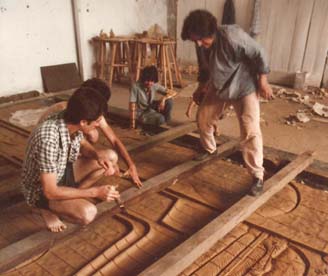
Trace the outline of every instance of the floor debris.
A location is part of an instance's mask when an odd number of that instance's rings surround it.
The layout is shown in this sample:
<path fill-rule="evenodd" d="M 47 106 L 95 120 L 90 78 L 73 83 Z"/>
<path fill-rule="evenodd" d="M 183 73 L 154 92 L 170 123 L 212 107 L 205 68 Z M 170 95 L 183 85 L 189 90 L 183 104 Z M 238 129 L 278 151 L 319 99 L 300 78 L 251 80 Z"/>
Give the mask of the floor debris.
<path fill-rule="evenodd" d="M 313 108 L 314 113 L 320 116 L 324 117 L 328 117 L 328 107 L 322 104 L 316 102 L 313 106 L 312 108 Z"/>

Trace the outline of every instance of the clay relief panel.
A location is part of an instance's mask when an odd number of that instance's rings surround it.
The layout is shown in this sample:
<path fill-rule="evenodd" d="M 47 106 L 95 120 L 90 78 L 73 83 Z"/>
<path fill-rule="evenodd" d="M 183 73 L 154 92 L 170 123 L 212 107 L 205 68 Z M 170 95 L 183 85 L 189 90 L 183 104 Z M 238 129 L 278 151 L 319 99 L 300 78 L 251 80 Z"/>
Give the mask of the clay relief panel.
<path fill-rule="evenodd" d="M 221 241 L 220 241 L 182 273 L 181 276 L 192 275 L 231 275 L 235 276 L 242 275 L 274 275 L 279 276 L 284 275 L 288 276 L 315 275 L 326 275 L 328 267 L 324 255 L 291 242 L 285 239 L 254 228 L 243 223 L 238 226 Z"/>

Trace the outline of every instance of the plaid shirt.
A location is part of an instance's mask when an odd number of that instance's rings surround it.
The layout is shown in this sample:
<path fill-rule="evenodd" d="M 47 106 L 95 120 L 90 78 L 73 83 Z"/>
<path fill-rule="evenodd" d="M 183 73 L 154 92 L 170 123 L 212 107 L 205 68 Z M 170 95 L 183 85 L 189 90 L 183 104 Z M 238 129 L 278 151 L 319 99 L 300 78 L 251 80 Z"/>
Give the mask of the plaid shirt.
<path fill-rule="evenodd" d="M 65 172 L 67 162 L 74 162 L 78 157 L 80 147 L 80 143 L 83 138 L 82 132 L 78 131 L 72 140 L 71 139 L 66 124 L 63 118 L 63 111 L 50 117 L 35 128 L 29 137 L 28 146 L 26 150 L 21 183 L 23 193 L 28 204 L 34 206 L 37 200 L 39 200 L 42 193 L 42 186 L 40 180 L 40 173 L 55 173 L 56 175 L 57 183 L 60 184 Z"/>

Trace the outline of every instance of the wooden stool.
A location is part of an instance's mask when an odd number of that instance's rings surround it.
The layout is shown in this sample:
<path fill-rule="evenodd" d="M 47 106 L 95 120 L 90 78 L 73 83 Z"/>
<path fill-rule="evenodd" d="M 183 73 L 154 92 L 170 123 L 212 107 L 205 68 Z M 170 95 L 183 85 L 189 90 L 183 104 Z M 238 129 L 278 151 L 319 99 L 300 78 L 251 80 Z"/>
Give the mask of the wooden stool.
<path fill-rule="evenodd" d="M 169 82 L 169 86 L 172 90 L 173 86 L 173 76 L 175 76 L 175 80 L 176 84 L 177 85 L 181 87 L 182 85 L 182 80 L 181 76 L 176 60 L 175 49 L 176 41 L 171 39 L 164 39 L 162 42 L 160 49 L 160 54 L 159 67 L 162 74 L 161 78 L 165 86 L 167 86 L 167 81 Z"/>
<path fill-rule="evenodd" d="M 96 77 L 104 80 L 104 72 L 106 64 L 106 40 L 102 38 L 98 37 L 94 37 L 92 40 L 94 46 L 96 59 L 95 68 L 96 73 Z"/>
<path fill-rule="evenodd" d="M 106 39 L 109 44 L 109 49 L 108 62 L 109 66 L 108 71 L 108 83 L 109 87 L 111 87 L 114 75 L 114 73 L 118 81 L 120 81 L 121 76 L 126 74 L 125 73 L 124 69 L 127 68 L 127 73 L 131 81 L 131 77 L 130 75 L 132 71 L 131 64 L 130 44 L 128 43 L 134 38 L 128 37 L 115 37 Z"/>
<path fill-rule="evenodd" d="M 173 81 L 172 70 L 174 73 L 177 84 L 181 86 L 181 76 L 176 62 L 174 46 L 176 43 L 175 41 L 170 39 L 164 40 L 157 40 L 146 38 L 136 39 L 136 70 L 135 68 L 136 73 L 135 80 L 138 80 L 140 76 L 140 72 L 145 66 L 150 65 L 154 65 L 158 68 L 159 74 L 159 79 L 165 87 L 173 88 Z"/>

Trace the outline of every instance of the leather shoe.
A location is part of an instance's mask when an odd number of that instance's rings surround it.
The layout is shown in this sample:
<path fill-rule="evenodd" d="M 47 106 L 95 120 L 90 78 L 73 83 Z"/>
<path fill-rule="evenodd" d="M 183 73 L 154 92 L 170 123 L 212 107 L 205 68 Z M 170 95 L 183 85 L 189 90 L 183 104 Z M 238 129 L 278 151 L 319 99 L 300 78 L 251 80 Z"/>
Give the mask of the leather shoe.
<path fill-rule="evenodd" d="M 253 184 L 251 188 L 250 193 L 253 196 L 259 196 L 263 191 L 263 180 L 258 178 L 255 178 Z"/>
<path fill-rule="evenodd" d="M 211 153 L 205 150 L 202 151 L 202 152 L 197 155 L 197 156 L 192 159 L 196 161 L 201 161 L 205 159 L 210 156 L 217 154 L 217 150 L 215 150 L 215 151 Z"/>

